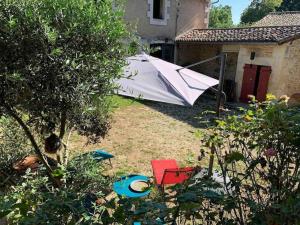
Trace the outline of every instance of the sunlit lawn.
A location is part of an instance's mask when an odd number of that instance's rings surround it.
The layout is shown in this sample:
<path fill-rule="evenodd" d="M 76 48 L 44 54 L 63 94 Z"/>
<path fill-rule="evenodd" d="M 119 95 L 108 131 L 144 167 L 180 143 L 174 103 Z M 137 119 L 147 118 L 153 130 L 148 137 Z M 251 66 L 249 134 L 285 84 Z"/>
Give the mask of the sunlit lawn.
<path fill-rule="evenodd" d="M 199 128 L 199 116 L 201 112 L 210 108 L 214 102 L 210 104 L 200 104 L 192 108 L 152 102 L 138 102 L 131 99 L 114 96 L 115 108 L 112 121 L 112 127 L 105 139 L 101 143 L 93 145 L 85 145 L 86 139 L 75 134 L 72 135 L 70 148 L 73 155 L 88 151 L 95 149 L 104 148 L 116 157 L 112 160 L 113 168 L 108 171 L 116 175 L 124 174 L 139 173 L 147 175 L 151 175 L 152 173 L 150 161 L 154 159 L 176 159 L 181 166 L 194 165 L 199 165 L 197 159 L 201 145 L 200 141 L 194 134 Z"/>

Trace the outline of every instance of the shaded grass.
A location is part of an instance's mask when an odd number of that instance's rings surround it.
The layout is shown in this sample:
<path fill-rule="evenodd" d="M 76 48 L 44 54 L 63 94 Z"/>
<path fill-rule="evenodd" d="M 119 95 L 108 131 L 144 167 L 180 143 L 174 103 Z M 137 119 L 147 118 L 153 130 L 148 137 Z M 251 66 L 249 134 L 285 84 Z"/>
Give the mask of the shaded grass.
<path fill-rule="evenodd" d="M 139 105 L 143 104 L 140 101 L 133 98 L 125 97 L 117 95 L 114 95 L 110 97 L 110 99 L 112 103 L 114 109 L 118 109 L 130 106 Z"/>

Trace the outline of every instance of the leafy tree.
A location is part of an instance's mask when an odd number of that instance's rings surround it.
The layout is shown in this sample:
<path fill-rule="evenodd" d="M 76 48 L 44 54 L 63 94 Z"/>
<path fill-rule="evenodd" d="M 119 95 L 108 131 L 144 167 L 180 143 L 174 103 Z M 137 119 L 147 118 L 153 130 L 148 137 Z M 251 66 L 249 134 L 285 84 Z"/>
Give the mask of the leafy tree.
<path fill-rule="evenodd" d="M 273 11 L 275 11 L 276 7 L 278 7 L 282 2 L 282 0 L 253 0 L 250 4 L 244 11 L 242 14 L 241 19 L 241 23 L 246 24 L 250 24 L 258 21 L 264 17 L 268 14 Z"/>
<path fill-rule="evenodd" d="M 233 24 L 231 7 L 227 5 L 223 6 L 220 5 L 220 6 L 213 7 L 210 12 L 209 25 L 210 28 L 228 28 L 233 27 Z"/>
<path fill-rule="evenodd" d="M 128 37 L 128 32 L 123 22 L 122 10 L 112 6 L 112 0 L 4 0 L 0 4 L 0 116 L 14 118 L 23 129 L 30 141 L 36 154 L 40 157 L 50 175 L 52 170 L 43 156 L 42 151 L 44 145 L 50 151 L 54 152 L 63 145 L 66 132 L 75 129 L 81 134 L 86 136 L 91 140 L 96 141 L 105 135 L 109 127 L 109 121 L 110 103 L 109 96 L 115 88 L 113 81 L 121 76 L 120 72 L 125 63 L 124 58 L 127 51 L 124 40 Z"/>
<path fill-rule="evenodd" d="M 275 10 L 279 11 L 300 11 L 300 1 L 296 0 L 283 0 L 283 1 L 280 6 Z"/>

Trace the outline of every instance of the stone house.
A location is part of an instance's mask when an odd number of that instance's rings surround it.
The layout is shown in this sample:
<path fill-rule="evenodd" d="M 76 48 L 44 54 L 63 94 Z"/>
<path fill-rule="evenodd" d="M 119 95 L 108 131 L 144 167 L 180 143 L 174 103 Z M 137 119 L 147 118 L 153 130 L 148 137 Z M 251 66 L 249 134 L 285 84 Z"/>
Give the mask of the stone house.
<path fill-rule="evenodd" d="M 142 43 L 146 44 L 152 48 L 159 49 L 154 54 L 155 56 L 171 62 L 174 62 L 174 44 L 176 36 L 189 30 L 197 28 L 199 29 L 203 29 L 208 27 L 210 0 L 127 0 L 125 7 L 125 20 L 136 28 L 137 34 L 140 38 Z"/>
<path fill-rule="evenodd" d="M 290 96 L 300 92 L 300 12 L 282 12 L 270 14 L 250 27 L 243 28 L 221 29 L 192 29 L 176 37 L 176 45 L 177 49 L 176 62 L 181 65 L 187 65 L 216 55 L 224 51 L 228 55 L 226 73 L 226 82 L 225 89 L 230 99 L 243 101 L 247 103 L 249 94 L 254 95 L 260 100 L 264 100 L 267 93 L 271 93 L 279 97 L 285 94 Z M 205 74 L 217 77 L 219 69 L 219 64 L 217 60 L 208 64 L 195 67 L 194 69 Z"/>

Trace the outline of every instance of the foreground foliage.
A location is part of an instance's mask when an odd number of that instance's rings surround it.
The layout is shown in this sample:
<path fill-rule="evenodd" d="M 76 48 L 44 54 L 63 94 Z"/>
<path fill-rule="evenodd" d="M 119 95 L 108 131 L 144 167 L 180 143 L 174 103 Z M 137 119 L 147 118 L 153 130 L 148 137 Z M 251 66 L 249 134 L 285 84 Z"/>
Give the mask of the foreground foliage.
<path fill-rule="evenodd" d="M 84 224 L 91 224 L 94 222 L 100 223 L 102 219 L 102 215 L 105 209 L 104 207 L 96 204 L 96 200 L 107 194 L 105 190 L 111 182 L 109 179 L 101 175 L 103 171 L 102 167 L 88 156 L 70 162 L 70 165 L 66 168 L 62 167 L 54 170 L 54 176 L 58 177 L 66 183 L 59 188 L 54 188 L 45 173 L 43 168 L 34 173 L 27 172 L 23 177 L 20 184 L 12 187 L 5 195 L 0 195 L 0 218 L 5 216 L 10 224 L 58 224 L 73 224 L 77 223 Z"/>
<path fill-rule="evenodd" d="M 269 96 L 268 101 L 261 103 L 253 102 L 248 109 L 241 108 L 239 113 L 231 115 L 216 121 L 217 125 L 208 126 L 208 131 L 200 135 L 202 140 L 201 155 L 202 159 L 211 156 L 215 156 L 215 169 L 219 170 L 221 179 L 217 180 L 213 179 L 207 175 L 192 179 L 182 185 L 172 186 L 165 194 L 159 193 L 154 186 L 150 196 L 142 199 L 129 199 L 112 195 L 112 182 L 115 178 L 105 177 L 101 166 L 87 156 L 77 157 L 69 163 L 67 167 L 61 167 L 55 170 L 53 175 L 63 181 L 61 188 L 54 188 L 49 182 L 42 168 L 34 174 L 27 173 L 20 184 L 14 185 L 1 196 L 0 212 L 1 216 L 6 216 L 12 224 L 46 224 L 48 220 L 53 224 L 131 224 L 135 221 L 139 221 L 143 224 L 168 224 L 172 225 L 197 224 L 223 224 L 231 225 L 235 224 L 272 225 L 278 224 L 285 225 L 294 225 L 300 222 L 300 134 L 300 112 L 299 107 L 287 107 L 285 99 L 277 100 Z"/>
<path fill-rule="evenodd" d="M 202 134 L 202 144 L 201 152 L 202 158 L 206 155 L 215 157 L 216 167 L 221 174 L 221 180 L 218 181 L 207 176 L 190 181 L 186 185 L 174 187 L 175 195 L 168 195 L 159 201 L 144 203 L 149 207 L 139 211 L 143 218 L 151 217 L 153 221 L 145 224 L 158 224 L 157 217 L 168 224 L 241 224 L 270 225 L 279 224 L 290 225 L 299 224 L 300 218 L 300 107 L 287 107 L 285 99 L 277 100 L 268 95 L 268 101 L 260 104 L 254 100 L 249 109 L 240 108 L 240 114 L 228 116 L 221 120 L 217 120 L 217 126 L 210 127 L 209 132 Z"/>
<path fill-rule="evenodd" d="M 215 149 L 215 154 L 221 171 L 224 176 L 229 176 L 232 181 L 226 185 L 232 189 L 225 188 L 226 198 L 233 200 L 224 205 L 224 211 L 231 215 L 231 218 L 235 218 L 235 222 L 239 224 L 299 224 L 300 202 L 300 113 L 299 107 L 287 107 L 285 97 L 277 101 L 271 94 L 265 104 L 257 103 L 254 99 L 250 108 L 242 110 L 242 115 L 238 116 L 230 116 L 223 120 L 218 121 L 218 126 L 212 130 L 211 134 L 205 136 L 204 140 L 208 147 Z"/>

